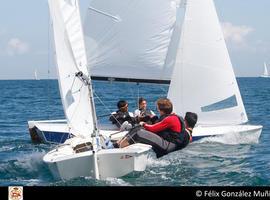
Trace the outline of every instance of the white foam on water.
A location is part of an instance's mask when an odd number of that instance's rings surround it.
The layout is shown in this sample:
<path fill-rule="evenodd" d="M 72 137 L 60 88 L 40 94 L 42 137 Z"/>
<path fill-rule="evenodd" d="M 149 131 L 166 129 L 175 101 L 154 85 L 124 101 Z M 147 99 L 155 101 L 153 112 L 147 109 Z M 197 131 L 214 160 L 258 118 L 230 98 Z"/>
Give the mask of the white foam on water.
<path fill-rule="evenodd" d="M 16 165 L 20 168 L 22 168 L 29 172 L 35 172 L 39 171 L 39 167 L 43 164 L 43 160 L 42 159 L 46 152 L 33 152 L 29 154 L 24 154 L 17 158 L 14 164 Z"/>
<path fill-rule="evenodd" d="M 143 174 L 142 179 L 148 180 L 150 181 L 142 184 L 145 185 L 159 185 L 159 183 L 155 183 L 155 179 L 156 181 L 157 179 L 162 180 L 161 182 L 165 183 L 172 181 L 171 173 L 170 170 L 166 169 L 166 167 L 162 168 L 155 168 L 149 169 Z"/>
<path fill-rule="evenodd" d="M 120 178 L 116 178 L 111 177 L 107 178 L 104 180 L 106 184 L 106 185 L 117 186 L 132 186 L 130 183 L 126 182 L 122 179 Z M 93 181 L 94 179 L 91 177 L 84 177 L 85 180 L 89 180 Z"/>
<path fill-rule="evenodd" d="M 0 148 L 0 152 L 4 152 L 11 151 L 14 149 L 15 149 L 15 147 L 11 145 L 5 145 L 1 147 Z"/>
<path fill-rule="evenodd" d="M 169 178 L 167 174 L 168 173 L 164 173 L 162 174 L 161 174 L 160 178 L 163 180 L 171 180 L 170 176 Z"/>
<path fill-rule="evenodd" d="M 122 179 L 118 178 L 108 178 L 105 180 L 107 184 L 115 186 L 131 186 L 133 185 L 127 182 Z"/>
<path fill-rule="evenodd" d="M 256 144 L 259 142 L 258 139 L 258 135 L 256 134 L 248 134 L 234 133 L 230 133 L 228 134 L 220 135 L 208 137 L 203 138 L 197 141 L 194 142 L 197 143 L 220 143 L 233 145 L 242 144 Z"/>
<path fill-rule="evenodd" d="M 14 179 L 1 179 L 1 182 L 7 184 L 8 182 L 8 185 L 15 185 L 30 186 L 36 186 L 41 184 L 42 182 L 41 180 L 37 179 L 29 179 L 25 180 L 25 179 L 16 178 Z"/>
<path fill-rule="evenodd" d="M 25 179 L 24 182 L 26 182 L 26 186 L 34 186 L 41 185 L 39 184 L 43 182 L 42 181 L 38 179 L 30 179 L 26 181 Z"/>
<path fill-rule="evenodd" d="M 148 157 L 147 162 L 147 164 L 146 165 L 150 167 L 162 167 L 170 165 L 170 161 L 166 159 L 159 159 L 152 157 Z"/>

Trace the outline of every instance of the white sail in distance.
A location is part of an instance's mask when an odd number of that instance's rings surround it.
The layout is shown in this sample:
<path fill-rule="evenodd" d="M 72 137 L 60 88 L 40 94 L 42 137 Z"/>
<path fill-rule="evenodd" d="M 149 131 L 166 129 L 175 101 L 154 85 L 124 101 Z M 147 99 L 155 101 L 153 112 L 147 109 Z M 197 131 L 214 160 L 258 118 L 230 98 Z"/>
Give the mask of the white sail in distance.
<path fill-rule="evenodd" d="M 213 1 L 211 0 L 188 0 L 186 6 L 185 14 L 180 41 L 176 58 L 175 65 L 169 90 L 168 96 L 172 101 L 174 105 L 174 112 L 184 115 L 186 111 L 192 111 L 197 113 L 199 117 L 198 124 L 240 124 L 248 121 L 246 113 L 235 76 L 230 59 Z"/>
<path fill-rule="evenodd" d="M 264 77 L 268 77 L 269 75 L 266 63 L 264 61 L 264 71 L 263 75 Z"/>
<path fill-rule="evenodd" d="M 167 67 L 165 63 L 167 53 L 176 20 L 176 13 L 179 0 L 92 0 L 88 8 L 84 26 L 85 32 L 85 39 L 87 50 L 87 55 L 91 76 L 102 77 L 124 78 L 129 79 L 160 80 L 170 80 L 172 71 L 172 67 Z"/>
<path fill-rule="evenodd" d="M 89 90 L 88 85 L 83 83 L 76 75 L 76 73 L 81 72 L 87 77 L 89 77 L 87 66 L 87 61 L 85 52 L 85 48 L 81 23 L 80 12 L 78 2 L 78 0 L 48 0 L 49 4 L 50 12 L 53 24 L 54 35 L 57 67 L 59 87 L 64 110 L 71 132 L 76 135 L 84 136 L 88 136 L 93 132 L 94 126 L 93 112 L 89 97 Z"/>
<path fill-rule="evenodd" d="M 36 69 L 34 72 L 35 81 L 36 80 L 40 80 L 38 78 L 37 71 Z"/>

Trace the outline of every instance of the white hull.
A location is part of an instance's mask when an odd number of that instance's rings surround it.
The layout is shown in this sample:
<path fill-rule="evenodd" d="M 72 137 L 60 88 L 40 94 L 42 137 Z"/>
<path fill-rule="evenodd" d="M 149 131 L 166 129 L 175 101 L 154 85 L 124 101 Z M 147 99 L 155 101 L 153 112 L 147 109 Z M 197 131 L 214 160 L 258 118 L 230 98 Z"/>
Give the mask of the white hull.
<path fill-rule="evenodd" d="M 73 135 L 69 133 L 69 129 L 67 123 L 67 122 L 68 121 L 60 119 L 62 120 L 53 120 L 33 121 L 28 121 L 28 127 L 30 136 L 33 143 L 64 143 L 67 139 L 72 137 Z"/>
<path fill-rule="evenodd" d="M 96 152 L 97 159 L 98 177 L 96 177 L 94 161 L 94 155 L 93 151 L 89 149 L 82 152 L 76 152 L 74 149 L 75 146 L 79 144 L 88 142 L 91 140 L 82 140 L 79 138 L 73 138 L 67 140 L 64 144 L 49 152 L 43 158 L 44 162 L 48 164 L 50 170 L 55 178 L 58 179 L 66 180 L 78 177 L 89 177 L 97 179 L 105 179 L 109 177 L 120 177 L 128 174 L 134 171 L 141 171 L 145 170 L 147 162 L 148 151 L 151 150 L 151 146 L 142 144 L 134 144 L 129 146 L 125 148 L 109 149 L 102 149 Z"/>
<path fill-rule="evenodd" d="M 203 126 L 198 125 L 193 132 L 193 141 L 195 141 L 205 137 L 210 137 L 224 135 L 233 134 L 249 135 L 254 136 L 255 140 L 258 140 L 260 136 L 262 130 L 262 126 L 258 125 L 235 125 Z M 41 141 L 48 143 L 50 139 L 55 138 L 64 138 L 59 136 L 68 132 L 68 127 L 65 120 L 55 120 L 51 121 L 32 121 L 28 122 L 29 126 L 29 130 L 35 126 L 39 133 L 38 137 L 42 138 Z M 108 136 L 118 131 L 117 129 L 111 130 L 115 127 L 111 126 L 105 127 L 101 127 L 103 135 Z M 112 136 L 113 139 L 117 139 L 125 135 L 125 132 L 122 132 L 122 134 L 116 134 Z M 50 137 L 45 138 L 46 134 L 42 133 L 50 133 Z M 66 142 L 62 140 L 56 143 L 61 143 Z"/>
<path fill-rule="evenodd" d="M 91 141 L 91 139 L 85 140 L 78 137 L 70 138 L 63 144 L 46 154 L 43 159 L 45 163 L 47 163 L 52 173 L 56 179 L 61 179 L 66 180 L 78 177 L 90 177 L 98 179 L 105 179 L 109 177 L 120 177 L 128 174 L 134 171 L 143 171 L 146 166 L 147 153 L 151 148 L 151 146 L 138 143 L 129 146 L 125 148 L 105 149 L 100 150 L 96 153 L 99 176 L 97 178 L 95 174 L 94 155 L 92 151 L 86 148 L 80 152 L 76 152 L 74 148 L 79 144 L 83 144 Z M 262 130 L 262 126 L 244 125 L 233 125 L 227 126 L 199 126 L 194 129 L 193 134 L 193 142 L 202 138 L 224 136 L 228 136 L 231 141 L 235 139 L 240 140 L 251 138 L 253 142 L 257 143 L 259 139 Z M 112 136 L 112 139 L 118 139 L 124 136 L 128 132 L 122 132 Z M 101 131 L 102 136 L 103 135 L 109 136 L 116 131 Z"/>
<path fill-rule="evenodd" d="M 258 143 L 261 133 L 262 129 L 262 125 L 247 125 L 243 124 L 245 125 L 225 125 L 213 126 L 215 125 L 209 126 L 198 126 L 194 128 L 192 136 L 193 136 L 193 142 L 202 138 L 209 137 L 225 136 L 227 135 L 231 137 L 238 137 L 239 139 L 244 137 L 247 138 L 247 137 L 252 138 L 254 142 Z"/>
<path fill-rule="evenodd" d="M 64 119 L 60 119 L 58 120 L 52 120 L 32 121 L 28 121 L 28 127 L 32 142 L 37 143 L 54 143 L 58 144 L 59 143 L 63 143 L 68 139 L 73 137 L 77 135 L 75 134 L 70 134 L 69 132 L 69 128 L 67 122 L 68 121 Z M 113 125 L 99 125 L 99 128 L 103 130 L 104 131 L 102 131 L 104 135 L 109 136 L 114 133 L 120 131 L 118 130 L 120 129 Z M 118 136 L 122 136 L 126 133 L 121 134 L 117 134 L 114 136 L 120 137 Z"/>

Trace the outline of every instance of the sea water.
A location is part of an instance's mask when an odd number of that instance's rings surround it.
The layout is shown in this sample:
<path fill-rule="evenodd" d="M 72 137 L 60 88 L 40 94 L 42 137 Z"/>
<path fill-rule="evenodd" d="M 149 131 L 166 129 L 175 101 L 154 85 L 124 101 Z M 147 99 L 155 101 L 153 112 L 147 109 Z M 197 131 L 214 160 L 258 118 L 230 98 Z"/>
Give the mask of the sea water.
<path fill-rule="evenodd" d="M 83 177 L 65 181 L 54 180 L 46 164 L 42 161 L 42 157 L 55 146 L 47 144 L 33 144 L 29 135 L 27 121 L 32 120 L 64 119 L 64 115 L 58 88 L 57 80 L 10 80 L 0 81 L 0 186 L 16 185 L 31 186 L 203 186 L 270 186 L 270 119 L 270 79 L 262 78 L 237 78 L 250 124 L 263 125 L 263 130 L 258 144 L 251 138 L 239 138 L 232 141 L 231 137 L 208 138 L 191 144 L 186 148 L 158 159 L 153 155 L 148 158 L 146 171 L 140 172 L 135 172 L 120 178 L 111 178 L 104 180 L 94 180 L 88 177 Z M 133 111 L 137 106 L 138 97 L 144 96 L 148 102 L 148 106 L 156 112 L 155 101 L 160 97 L 165 97 L 169 86 L 160 85 L 125 83 L 94 82 L 94 93 L 98 120 L 102 123 L 108 123 L 108 113 L 116 110 L 117 100 L 124 99 L 129 102 L 129 111 Z"/>

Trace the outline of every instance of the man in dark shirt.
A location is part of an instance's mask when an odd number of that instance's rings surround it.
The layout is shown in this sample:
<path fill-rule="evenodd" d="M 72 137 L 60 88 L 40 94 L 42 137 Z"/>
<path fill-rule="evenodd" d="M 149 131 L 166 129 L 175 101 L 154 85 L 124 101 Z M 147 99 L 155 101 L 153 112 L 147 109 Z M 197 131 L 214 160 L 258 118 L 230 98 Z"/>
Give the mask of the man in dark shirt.
<path fill-rule="evenodd" d="M 117 104 L 118 109 L 117 111 L 112 113 L 109 119 L 109 120 L 119 128 L 120 128 L 122 124 L 126 121 L 131 124 L 134 125 L 135 123 L 135 118 L 133 117 L 133 113 L 129 112 L 128 111 L 128 102 L 124 100 L 119 100 Z"/>

